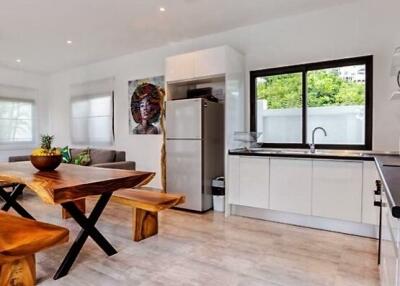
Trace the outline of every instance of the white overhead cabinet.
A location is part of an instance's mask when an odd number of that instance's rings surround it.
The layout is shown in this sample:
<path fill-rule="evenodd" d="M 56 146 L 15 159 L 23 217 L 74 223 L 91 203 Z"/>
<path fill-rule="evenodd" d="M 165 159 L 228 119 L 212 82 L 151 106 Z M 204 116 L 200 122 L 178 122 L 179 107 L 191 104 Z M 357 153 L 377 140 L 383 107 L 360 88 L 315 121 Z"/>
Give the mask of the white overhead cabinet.
<path fill-rule="evenodd" d="M 189 80 L 195 78 L 194 69 L 194 53 L 186 53 L 188 54 L 183 54 L 170 57 L 166 58 L 166 73 L 165 77 L 167 82 L 171 82 Z"/>
<path fill-rule="evenodd" d="M 177 82 L 219 76 L 224 76 L 227 71 L 226 65 L 227 65 L 227 46 L 212 48 L 174 56 L 166 58 L 166 82 Z"/>
<path fill-rule="evenodd" d="M 307 215 L 311 215 L 311 196 L 312 174 L 312 160 L 290 159 L 274 159 L 270 158 L 270 209 Z"/>
<path fill-rule="evenodd" d="M 312 201 L 312 215 L 317 216 L 357 222 L 361 223 L 362 193 L 362 162 L 331 161 L 327 160 L 313 160 L 313 184 L 312 188 L 313 192 Z"/>
<path fill-rule="evenodd" d="M 240 205 L 245 206 L 260 208 L 268 208 L 269 190 L 269 160 L 265 160 L 264 158 L 250 157 L 240 157 L 239 168 L 240 169 L 239 176 L 239 199 Z"/>

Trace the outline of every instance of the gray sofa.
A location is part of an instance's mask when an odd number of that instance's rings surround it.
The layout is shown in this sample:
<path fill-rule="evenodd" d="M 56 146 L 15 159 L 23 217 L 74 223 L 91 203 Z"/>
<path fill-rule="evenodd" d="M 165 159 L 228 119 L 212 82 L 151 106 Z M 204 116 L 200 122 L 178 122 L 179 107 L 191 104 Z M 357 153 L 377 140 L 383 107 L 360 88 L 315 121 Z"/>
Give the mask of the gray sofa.
<path fill-rule="evenodd" d="M 131 170 L 135 170 L 135 162 L 131 161 L 126 161 L 126 155 L 125 151 L 120 151 L 104 149 L 99 149 L 89 148 L 90 152 L 91 161 L 89 166 L 106 168 L 119 169 Z M 13 156 L 9 157 L 9 162 L 30 161 L 30 155 L 25 155 L 23 156 Z M 73 161 L 77 157 L 79 153 L 86 149 L 71 148 L 70 150 L 72 159 Z"/>

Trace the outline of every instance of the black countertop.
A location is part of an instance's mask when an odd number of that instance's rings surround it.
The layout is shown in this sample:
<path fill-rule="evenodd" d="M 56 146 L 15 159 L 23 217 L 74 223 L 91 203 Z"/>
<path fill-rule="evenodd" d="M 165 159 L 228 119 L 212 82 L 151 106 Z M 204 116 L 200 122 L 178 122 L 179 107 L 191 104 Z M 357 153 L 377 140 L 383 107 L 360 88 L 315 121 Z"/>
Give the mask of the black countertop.
<path fill-rule="evenodd" d="M 308 149 L 274 149 L 258 148 L 254 148 L 248 149 L 242 148 L 240 149 L 233 149 L 229 150 L 229 155 L 252 156 L 276 157 L 307 158 L 325 159 L 348 160 L 374 161 L 374 156 L 377 154 L 383 154 L 385 153 L 372 151 L 342 150 L 316 150 L 315 153 L 311 153 Z"/>
<path fill-rule="evenodd" d="M 392 212 L 393 217 L 400 218 L 400 155 L 394 156 L 376 155 L 375 160 L 379 173 L 387 195 L 387 199 Z"/>

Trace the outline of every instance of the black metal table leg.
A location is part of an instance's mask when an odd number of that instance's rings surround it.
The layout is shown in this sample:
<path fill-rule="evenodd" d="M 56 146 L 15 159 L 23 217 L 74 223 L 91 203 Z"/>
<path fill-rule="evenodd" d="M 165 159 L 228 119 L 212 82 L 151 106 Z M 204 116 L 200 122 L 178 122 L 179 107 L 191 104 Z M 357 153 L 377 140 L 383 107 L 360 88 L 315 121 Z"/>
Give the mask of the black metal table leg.
<path fill-rule="evenodd" d="M 15 187 L 14 188 L 10 195 L 8 192 L 6 192 L 1 186 L 0 189 L 0 196 L 4 199 L 6 203 L 1 207 L 1 210 L 6 211 L 7 211 L 11 208 L 12 208 L 19 214 L 23 217 L 31 219 L 34 219 L 33 216 L 28 213 L 16 200 L 22 193 L 26 185 L 20 184 Z"/>
<path fill-rule="evenodd" d="M 82 229 L 68 252 L 59 268 L 53 278 L 56 280 L 68 274 L 69 271 L 80 252 L 88 237 L 90 236 L 105 253 L 109 256 L 116 254 L 117 252 L 111 244 L 107 240 L 97 229 L 95 226 L 100 216 L 104 210 L 112 195 L 112 192 L 101 195 L 93 210 L 88 218 L 81 212 L 73 202 L 62 203 L 62 207 L 67 210 L 75 221 L 80 225 Z"/>

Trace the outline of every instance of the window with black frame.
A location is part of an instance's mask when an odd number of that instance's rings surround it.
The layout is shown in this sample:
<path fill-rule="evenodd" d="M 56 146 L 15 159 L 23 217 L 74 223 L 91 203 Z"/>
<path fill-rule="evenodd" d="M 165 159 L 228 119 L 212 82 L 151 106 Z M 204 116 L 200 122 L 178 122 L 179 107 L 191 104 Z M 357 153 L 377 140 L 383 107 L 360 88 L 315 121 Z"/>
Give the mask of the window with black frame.
<path fill-rule="evenodd" d="M 307 148 L 311 142 L 312 130 L 317 127 L 322 127 L 328 132 L 326 137 L 321 131 L 315 134 L 316 146 L 320 148 L 335 149 L 372 149 L 372 74 L 373 56 L 360 57 L 292 66 L 254 71 L 250 72 L 251 86 L 251 130 L 262 133 L 258 140 L 264 147 L 299 148 Z"/>

